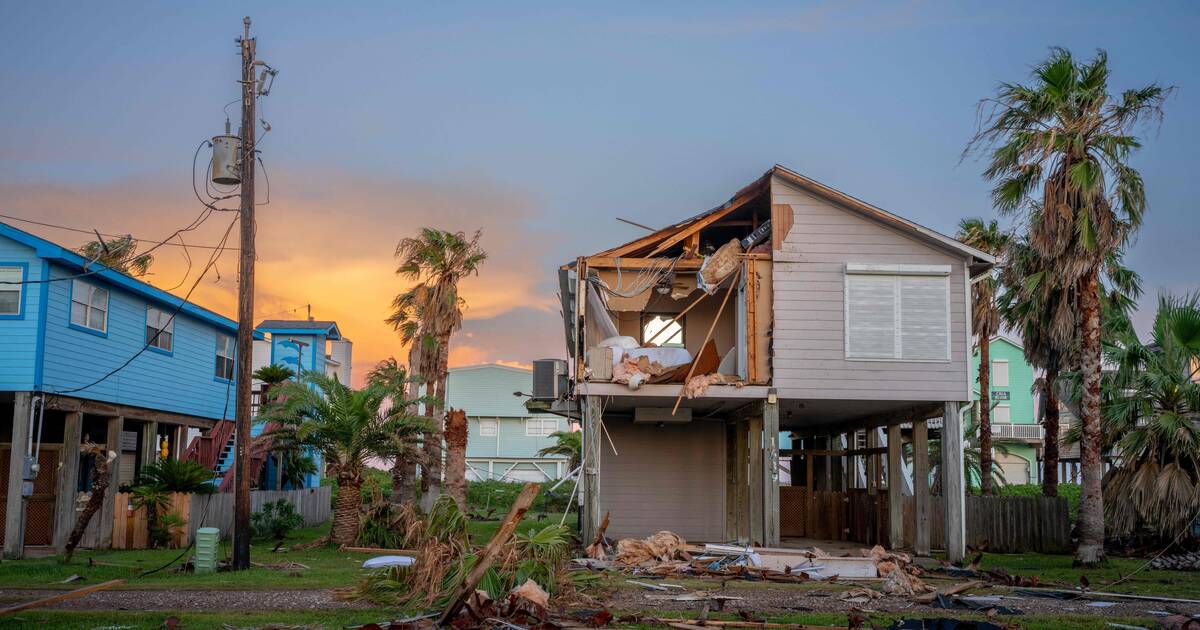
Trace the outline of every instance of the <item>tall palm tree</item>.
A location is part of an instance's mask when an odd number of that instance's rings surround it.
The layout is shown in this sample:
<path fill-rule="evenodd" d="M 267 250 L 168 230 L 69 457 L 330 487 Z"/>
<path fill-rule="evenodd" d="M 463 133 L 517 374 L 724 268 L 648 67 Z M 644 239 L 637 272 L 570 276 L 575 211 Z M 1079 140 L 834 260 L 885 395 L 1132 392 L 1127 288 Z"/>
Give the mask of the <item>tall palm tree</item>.
<path fill-rule="evenodd" d="M 392 356 L 375 366 L 367 375 L 368 382 L 382 387 L 393 393 L 397 398 L 406 400 L 408 407 L 405 411 L 407 415 L 416 416 L 418 403 L 420 399 L 419 380 L 410 376 L 409 370 Z M 391 503 L 395 505 L 410 504 L 416 500 L 416 467 L 421 458 L 421 450 L 417 443 L 401 439 L 400 447 L 396 450 L 391 471 L 392 479 Z M 410 361 L 419 354 L 419 346 L 413 343 L 410 348 L 418 352 L 410 352 Z"/>
<path fill-rule="evenodd" d="M 1031 85 L 1002 83 L 995 98 L 985 100 L 983 126 L 968 147 L 990 148 L 990 162 L 983 175 L 995 183 L 992 193 L 994 205 L 1004 212 L 1022 213 L 1029 221 L 1030 243 L 1053 271 L 1052 282 L 1075 291 L 1074 300 L 1065 300 L 1051 318 L 1051 334 L 1063 341 L 1079 336 L 1079 360 L 1083 380 L 1081 461 L 1083 482 L 1076 563 L 1093 566 L 1104 558 L 1104 531 L 1100 437 L 1101 330 L 1100 271 L 1110 253 L 1120 250 L 1140 225 L 1147 205 L 1141 175 L 1129 165 L 1130 154 L 1142 145 L 1135 132 L 1145 121 L 1161 119 L 1162 103 L 1171 90 L 1157 84 L 1125 91 L 1117 98 L 1108 93 L 1109 73 L 1106 54 L 1100 51 L 1092 61 L 1077 62 L 1066 49 L 1055 48 L 1048 59 L 1034 68 Z"/>
<path fill-rule="evenodd" d="M 1130 537 L 1145 532 L 1161 540 L 1176 541 L 1181 532 L 1188 531 L 1200 507 L 1200 405 L 1200 384 L 1195 380 L 1200 359 L 1200 293 L 1184 297 L 1161 297 L 1148 344 L 1141 341 L 1130 325 L 1113 326 L 1105 345 L 1107 360 L 1118 369 L 1105 374 L 1103 386 L 1105 433 L 1117 437 L 1120 458 L 1105 480 L 1108 490 L 1127 500 L 1106 503 L 1106 516 L 1115 536 Z"/>
<path fill-rule="evenodd" d="M 981 482 L 981 493 L 986 496 L 991 495 L 993 490 L 992 478 L 993 458 L 990 394 L 990 340 L 999 330 L 1000 319 L 997 307 L 997 279 L 990 273 L 972 285 L 972 329 L 976 335 L 980 358 L 978 378 L 980 402 L 979 426 Z M 1000 258 L 1004 255 L 1011 240 L 1011 235 L 1001 229 L 996 219 L 986 223 L 982 218 L 966 218 L 959 222 L 957 239 L 965 244 Z"/>
<path fill-rule="evenodd" d="M 272 432 L 275 442 L 286 448 L 310 448 L 321 453 L 327 469 L 334 477 L 338 489 L 330 540 L 336 545 L 353 544 L 358 536 L 363 471 L 368 459 L 391 456 L 399 435 L 413 440 L 425 426 L 419 419 L 404 414 L 404 400 L 392 400 L 391 406 L 385 405 L 393 392 L 374 384 L 357 391 L 333 378 L 312 372 L 305 372 L 298 381 L 285 383 L 279 390 L 279 402 L 267 408 L 267 421 L 279 424 Z"/>
<path fill-rule="evenodd" d="M 397 275 L 415 282 L 415 286 L 397 296 L 393 304 L 393 313 L 387 320 L 403 337 L 407 336 L 418 345 L 419 364 L 416 371 L 424 380 L 429 403 L 425 405 L 425 414 L 433 426 L 424 439 L 424 469 L 421 481 L 423 499 L 431 505 L 440 493 L 442 442 L 440 429 L 444 406 L 450 338 L 461 326 L 466 302 L 458 295 L 458 284 L 461 279 L 476 273 L 487 255 L 480 245 L 481 232 L 468 237 L 462 232 L 452 232 L 431 228 L 423 228 L 419 236 L 402 239 L 394 252 L 400 262 L 396 270 Z"/>
<path fill-rule="evenodd" d="M 1043 372 L 1034 382 L 1032 392 L 1037 399 L 1039 420 L 1043 427 L 1043 496 L 1053 497 L 1058 495 L 1059 438 L 1060 429 L 1059 375 L 1074 364 L 1069 358 L 1075 345 L 1071 339 L 1064 345 L 1050 333 L 1050 319 L 1063 295 L 1053 282 L 1043 280 L 1050 272 L 1025 235 L 1009 245 L 1009 254 L 1000 274 L 1000 282 L 1004 289 L 999 297 L 999 310 L 1006 325 L 1020 334 L 1026 361 Z"/>
<path fill-rule="evenodd" d="M 149 253 L 137 254 L 138 241 L 130 235 L 125 235 L 109 239 L 89 241 L 77 249 L 78 253 L 105 266 L 119 271 L 133 277 L 140 277 L 147 274 L 153 261 L 153 255 Z"/>

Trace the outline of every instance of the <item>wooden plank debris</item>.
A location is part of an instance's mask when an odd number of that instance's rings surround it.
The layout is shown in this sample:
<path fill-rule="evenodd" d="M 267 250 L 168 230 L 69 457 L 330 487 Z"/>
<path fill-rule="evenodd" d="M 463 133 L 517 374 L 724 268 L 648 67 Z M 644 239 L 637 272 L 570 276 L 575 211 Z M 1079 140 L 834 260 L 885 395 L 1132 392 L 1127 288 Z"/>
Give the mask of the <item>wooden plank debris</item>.
<path fill-rule="evenodd" d="M 87 586 L 74 590 L 44 598 L 7 607 L 0 609 L 0 618 L 20 611 L 43 607 L 64 601 L 81 597 L 88 594 L 109 589 L 125 583 L 125 579 L 118 579 Z"/>

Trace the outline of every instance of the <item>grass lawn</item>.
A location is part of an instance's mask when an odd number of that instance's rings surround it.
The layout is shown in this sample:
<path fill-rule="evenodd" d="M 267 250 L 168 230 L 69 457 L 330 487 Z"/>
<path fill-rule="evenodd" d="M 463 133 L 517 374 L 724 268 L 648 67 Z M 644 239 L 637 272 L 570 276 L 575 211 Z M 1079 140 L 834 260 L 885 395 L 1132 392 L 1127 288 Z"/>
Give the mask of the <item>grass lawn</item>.
<path fill-rule="evenodd" d="M 985 554 L 981 565 L 981 569 L 1002 568 L 1013 574 L 1039 576 L 1042 581 L 1049 581 L 1071 588 L 1080 586 L 1080 575 L 1086 575 L 1092 591 L 1128 593 L 1142 595 L 1154 595 L 1193 599 L 1200 598 L 1200 572 L 1142 570 L 1128 580 L 1116 585 L 1107 584 L 1136 570 L 1145 563 L 1147 559 L 1121 558 L 1110 558 L 1105 566 L 1097 569 L 1081 569 L 1072 567 L 1073 557 L 1068 555 L 1019 554 Z"/>
<path fill-rule="evenodd" d="M 245 572 L 221 572 L 209 574 L 175 573 L 173 567 L 145 577 L 138 577 L 142 572 L 162 566 L 178 556 L 182 550 L 86 550 L 77 552 L 70 564 L 64 564 L 59 556 L 0 562 L 0 588 L 48 588 L 69 590 L 90 584 L 121 578 L 128 580 L 120 589 L 198 589 L 253 590 L 339 588 L 353 585 L 361 574 L 361 563 L 373 554 L 344 552 L 328 547 L 272 553 L 273 543 L 252 545 L 251 558 L 253 562 L 268 564 L 295 562 L 307 565 L 311 569 L 294 571 L 255 567 Z M 468 528 L 476 544 L 485 544 L 499 527 L 500 521 L 471 521 Z M 328 527 L 297 530 L 289 540 L 289 545 L 311 541 L 328 533 Z M 534 513 L 517 528 L 522 532 L 557 522 L 562 514 L 549 514 L 540 522 Z M 231 554 L 231 542 L 223 541 L 221 549 L 222 558 Z M 84 578 L 65 585 L 61 581 L 76 573 Z M 572 513 L 566 523 L 574 527 L 575 517 Z M 89 568 L 89 558 L 101 564 Z"/>

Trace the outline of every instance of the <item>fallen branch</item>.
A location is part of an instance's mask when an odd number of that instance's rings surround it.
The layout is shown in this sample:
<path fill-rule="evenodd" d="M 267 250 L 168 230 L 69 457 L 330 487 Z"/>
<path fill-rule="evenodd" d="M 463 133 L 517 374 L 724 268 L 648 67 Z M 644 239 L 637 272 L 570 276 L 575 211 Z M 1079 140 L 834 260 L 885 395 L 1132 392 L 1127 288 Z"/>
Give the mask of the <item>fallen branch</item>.
<path fill-rule="evenodd" d="M 500 554 L 537 495 L 540 487 L 537 483 L 527 483 L 512 506 L 509 513 L 496 533 L 482 552 L 445 610 L 438 620 L 438 625 L 445 626 L 457 616 L 488 570 Z"/>
<path fill-rule="evenodd" d="M 344 545 L 337 549 L 341 552 L 371 553 L 387 555 L 395 555 L 417 557 L 418 551 L 414 550 L 392 549 L 370 547 L 353 547 Z"/>
<path fill-rule="evenodd" d="M 110 481 L 109 468 L 109 463 L 117 457 L 114 451 L 105 452 L 104 448 L 89 441 L 80 446 L 80 451 L 85 454 L 90 454 L 94 456 L 94 465 L 91 476 L 92 484 L 91 495 L 83 510 L 78 517 L 75 525 L 69 535 L 64 552 L 64 563 L 70 562 L 71 558 L 94 514 L 101 510 Z"/>
<path fill-rule="evenodd" d="M 0 609 L 0 617 L 8 615 L 25 610 L 47 606 L 58 602 L 77 598 L 91 593 L 109 589 L 124 583 L 125 579 L 117 579 L 58 594 L 48 597 Z"/>
<path fill-rule="evenodd" d="M 958 584 L 940 589 L 932 592 L 913 597 L 913 601 L 920 603 L 927 604 L 931 603 L 937 600 L 938 596 L 947 596 L 959 594 L 967 591 L 987 585 L 987 582 L 980 580 L 976 580 Z"/>

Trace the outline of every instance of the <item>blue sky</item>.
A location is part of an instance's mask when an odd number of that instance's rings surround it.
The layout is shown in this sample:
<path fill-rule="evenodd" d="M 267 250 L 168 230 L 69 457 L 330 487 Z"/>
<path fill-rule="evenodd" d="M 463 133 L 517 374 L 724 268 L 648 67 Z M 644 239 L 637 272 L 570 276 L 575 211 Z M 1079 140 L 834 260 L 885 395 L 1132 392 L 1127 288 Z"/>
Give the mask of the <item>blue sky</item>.
<path fill-rule="evenodd" d="M 1114 91 L 1155 81 L 1177 86 L 1161 127 L 1146 130 L 1146 146 L 1134 160 L 1146 179 L 1150 212 L 1128 260 L 1144 277 L 1147 295 L 1197 288 L 1193 251 L 1200 242 L 1196 147 L 1200 142 L 1200 5 L 1193 3 L 1022 2 L 646 3 L 79 3 L 8 3 L 0 30 L 0 86 L 0 209 L 123 232 L 158 234 L 181 222 L 190 195 L 187 174 L 197 142 L 221 131 L 224 104 L 236 97 L 236 38 L 246 11 L 254 18 L 260 56 L 281 70 L 263 116 L 274 128 L 261 145 L 279 197 L 278 240 L 300 243 L 313 258 L 359 255 L 353 238 L 326 245 L 302 235 L 325 210 L 339 228 L 384 233 L 392 243 L 424 222 L 444 219 L 459 229 L 483 226 L 494 247 L 492 267 L 504 283 L 535 275 L 507 306 L 482 298 L 474 318 L 481 359 L 526 360 L 561 347 L 561 339 L 513 345 L 494 339 L 510 320 L 553 322 L 553 267 L 574 255 L 639 235 L 613 215 L 661 226 L 719 203 L 776 162 L 933 228 L 950 233 L 961 216 L 992 216 L 980 162 L 960 156 L 976 125 L 976 104 L 1002 81 L 1021 81 L 1052 45 L 1086 56 L 1101 47 L 1110 53 Z M 306 290 L 273 286 L 279 306 L 304 299 Z M 372 212 L 367 206 L 399 198 L 393 212 Z M 460 207 L 460 212 L 423 214 L 417 207 Z M 289 222 L 290 203 L 314 205 Z M 146 207 L 179 205 L 180 217 Z M 335 302 L 327 287 L 307 291 Z M 389 265 L 390 248 L 371 253 Z"/>

